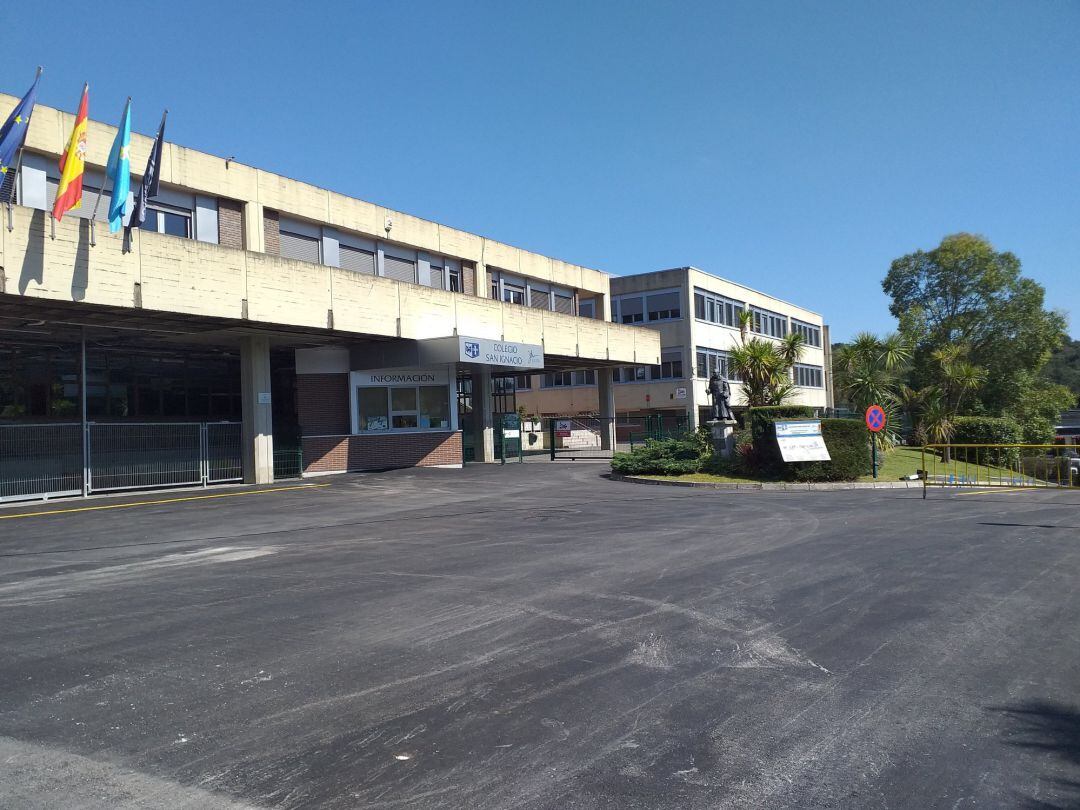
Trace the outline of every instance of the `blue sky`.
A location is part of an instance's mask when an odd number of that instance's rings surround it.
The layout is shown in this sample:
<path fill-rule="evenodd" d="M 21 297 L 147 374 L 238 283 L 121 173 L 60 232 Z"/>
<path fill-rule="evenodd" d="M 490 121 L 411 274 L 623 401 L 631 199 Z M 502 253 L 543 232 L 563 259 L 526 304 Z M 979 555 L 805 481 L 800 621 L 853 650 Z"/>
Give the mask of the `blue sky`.
<path fill-rule="evenodd" d="M 112 121 L 130 93 L 138 132 L 153 132 L 163 107 L 170 108 L 168 139 L 577 263 L 621 275 L 691 264 L 822 312 L 838 340 L 864 329 L 884 331 L 894 326 L 879 284 L 892 259 L 960 230 L 977 232 L 1020 256 L 1026 274 L 1046 285 L 1049 306 L 1069 311 L 1071 334 L 1080 337 L 1080 166 L 1077 135 L 1080 130 L 1080 2 L 705 2 L 221 3 L 192 0 L 182 5 L 146 2 L 109 4 L 48 3 L 8 17 L 0 59 L 3 90 L 21 94 L 39 63 L 47 68 L 38 100 L 72 110 L 84 80 L 91 82 L 91 117 Z"/>

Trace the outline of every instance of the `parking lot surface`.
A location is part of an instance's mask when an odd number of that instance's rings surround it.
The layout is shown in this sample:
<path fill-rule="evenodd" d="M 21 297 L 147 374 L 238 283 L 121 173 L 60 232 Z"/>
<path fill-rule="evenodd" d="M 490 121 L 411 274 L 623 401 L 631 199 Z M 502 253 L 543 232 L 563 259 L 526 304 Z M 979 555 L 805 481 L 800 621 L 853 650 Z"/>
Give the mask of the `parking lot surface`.
<path fill-rule="evenodd" d="M 264 807 L 673 808 L 762 807 L 1077 807 L 1080 794 L 1080 495 L 1050 492 L 921 493 L 916 490 L 816 492 L 720 492 L 643 486 L 606 480 L 601 465 L 563 463 L 347 476 L 274 492 L 164 493 L 0 509 L 0 804 L 6 808 Z"/>

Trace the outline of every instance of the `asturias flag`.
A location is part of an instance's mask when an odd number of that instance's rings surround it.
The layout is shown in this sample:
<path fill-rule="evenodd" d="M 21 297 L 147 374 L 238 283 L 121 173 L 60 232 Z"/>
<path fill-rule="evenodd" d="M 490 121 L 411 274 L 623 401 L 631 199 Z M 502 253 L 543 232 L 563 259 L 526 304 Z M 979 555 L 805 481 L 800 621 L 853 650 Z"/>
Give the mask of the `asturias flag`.
<path fill-rule="evenodd" d="M 109 229 L 113 234 L 119 231 L 124 216 L 130 189 L 130 149 L 131 103 L 129 97 L 108 160 L 106 172 L 107 176 L 112 182 L 112 195 L 108 211 Z"/>
<path fill-rule="evenodd" d="M 41 73 L 39 69 L 33 85 L 12 111 L 8 118 L 0 129 L 0 175 L 6 175 L 10 168 L 14 167 L 18 150 L 23 146 L 35 103 L 36 95 Z"/>
<path fill-rule="evenodd" d="M 67 149 L 61 157 L 59 164 L 61 175 L 52 214 L 57 221 L 61 220 L 64 213 L 81 205 L 83 178 L 87 145 L 88 85 L 85 85 Z"/>

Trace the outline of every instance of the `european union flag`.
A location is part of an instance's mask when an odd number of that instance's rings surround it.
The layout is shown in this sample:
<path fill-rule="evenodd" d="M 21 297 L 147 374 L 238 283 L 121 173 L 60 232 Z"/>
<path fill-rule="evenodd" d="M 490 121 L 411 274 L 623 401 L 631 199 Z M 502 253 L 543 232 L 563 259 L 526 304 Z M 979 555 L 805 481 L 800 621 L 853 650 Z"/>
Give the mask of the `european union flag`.
<path fill-rule="evenodd" d="M 32 87 L 14 108 L 8 118 L 0 129 L 0 175 L 7 175 L 10 169 L 14 168 L 18 151 L 23 146 L 35 103 L 38 84 L 41 73 L 40 67 Z"/>
<path fill-rule="evenodd" d="M 106 175 L 112 182 L 112 193 L 108 213 L 109 229 L 113 234 L 119 231 L 125 213 L 130 186 L 130 151 L 131 105 L 129 97 L 107 162 Z"/>

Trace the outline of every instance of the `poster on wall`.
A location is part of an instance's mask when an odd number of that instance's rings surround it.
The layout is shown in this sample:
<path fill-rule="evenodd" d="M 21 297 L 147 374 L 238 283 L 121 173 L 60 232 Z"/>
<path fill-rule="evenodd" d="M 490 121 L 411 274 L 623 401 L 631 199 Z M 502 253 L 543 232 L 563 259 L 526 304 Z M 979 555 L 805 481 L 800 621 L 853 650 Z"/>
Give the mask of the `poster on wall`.
<path fill-rule="evenodd" d="M 777 442 L 784 462 L 823 461 L 832 461 L 822 436 L 820 420 L 798 420 L 796 421 L 778 421 L 774 423 Z"/>

